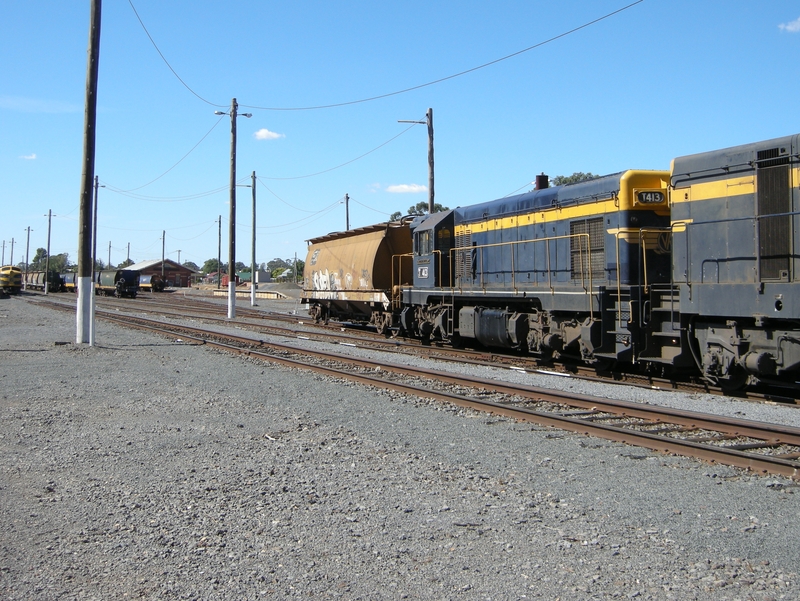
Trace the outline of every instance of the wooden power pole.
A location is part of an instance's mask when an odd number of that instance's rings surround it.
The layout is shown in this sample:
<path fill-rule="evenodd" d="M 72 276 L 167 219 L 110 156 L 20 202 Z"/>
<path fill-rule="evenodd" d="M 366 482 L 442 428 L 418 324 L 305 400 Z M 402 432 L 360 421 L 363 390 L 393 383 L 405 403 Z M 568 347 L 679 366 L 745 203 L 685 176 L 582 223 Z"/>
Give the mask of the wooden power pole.
<path fill-rule="evenodd" d="M 76 343 L 90 343 L 90 324 L 92 320 L 90 300 L 93 293 L 91 245 L 92 237 L 92 181 L 94 176 L 95 158 L 96 118 L 98 76 L 100 42 L 102 0 L 91 0 L 91 7 L 87 61 L 83 155 L 80 204 L 78 254 L 78 290 Z"/>
<path fill-rule="evenodd" d="M 429 178 L 429 214 L 434 214 L 434 140 L 433 117 L 433 109 L 429 107 L 426 117 L 429 141 L 428 150 Z"/>

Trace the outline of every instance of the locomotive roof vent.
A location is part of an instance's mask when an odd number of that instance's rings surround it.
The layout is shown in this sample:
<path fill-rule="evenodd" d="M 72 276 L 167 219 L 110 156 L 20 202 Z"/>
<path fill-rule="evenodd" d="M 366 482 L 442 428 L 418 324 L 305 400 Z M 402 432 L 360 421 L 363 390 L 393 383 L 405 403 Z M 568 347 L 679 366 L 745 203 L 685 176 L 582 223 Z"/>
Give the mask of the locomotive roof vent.
<path fill-rule="evenodd" d="M 538 190 L 545 189 L 549 187 L 549 177 L 543 173 L 536 176 L 535 182 L 535 186 L 534 190 Z"/>

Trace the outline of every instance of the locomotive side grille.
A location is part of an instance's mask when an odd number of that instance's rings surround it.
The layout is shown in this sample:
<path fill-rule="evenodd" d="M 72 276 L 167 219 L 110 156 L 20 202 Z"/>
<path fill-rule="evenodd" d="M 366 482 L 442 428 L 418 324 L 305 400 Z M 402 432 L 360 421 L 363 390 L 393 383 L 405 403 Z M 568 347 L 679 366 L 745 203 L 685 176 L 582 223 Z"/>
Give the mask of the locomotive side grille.
<path fill-rule="evenodd" d="M 604 270 L 605 266 L 603 217 L 590 219 L 573 221 L 570 225 L 571 275 L 573 279 L 578 280 L 589 277 L 589 265 L 591 265 L 591 275 L 594 280 L 605 279 Z M 588 248 L 586 237 L 581 235 L 589 233 Z"/>
<path fill-rule="evenodd" d="M 462 282 L 471 276 L 473 259 L 471 248 L 472 244 L 471 237 L 471 230 L 467 229 L 462 233 L 457 234 L 455 238 L 455 245 L 458 250 L 455 253 L 455 276 Z"/>
<path fill-rule="evenodd" d="M 757 152 L 757 164 L 759 168 L 773 167 L 781 165 L 785 165 L 789 164 L 789 157 L 785 156 L 781 157 L 781 153 L 779 148 L 774 148 Z"/>
<path fill-rule="evenodd" d="M 761 278 L 765 280 L 785 279 L 788 274 L 791 248 L 791 218 L 787 215 L 791 210 L 790 167 L 788 157 L 779 157 L 779 148 L 757 152 L 757 207 L 759 218 L 759 250 Z M 780 215 L 773 217 L 768 215 Z"/>

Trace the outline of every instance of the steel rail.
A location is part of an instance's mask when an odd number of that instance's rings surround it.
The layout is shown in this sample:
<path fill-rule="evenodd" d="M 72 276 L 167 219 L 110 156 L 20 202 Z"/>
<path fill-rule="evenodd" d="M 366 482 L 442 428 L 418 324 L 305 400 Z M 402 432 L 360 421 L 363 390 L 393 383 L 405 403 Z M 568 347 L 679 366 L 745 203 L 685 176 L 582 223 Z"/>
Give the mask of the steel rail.
<path fill-rule="evenodd" d="M 705 383 L 680 382 L 647 374 L 616 372 L 606 376 L 588 366 L 565 363 L 560 364 L 561 371 L 543 369 L 540 362 L 533 358 L 498 353 L 490 350 L 471 350 L 457 349 L 445 346 L 426 346 L 413 339 L 389 338 L 362 329 L 359 336 L 337 333 L 348 330 L 345 324 L 325 326 L 284 314 L 243 308 L 240 317 L 254 320 L 261 323 L 252 323 L 240 320 L 236 322 L 238 326 L 282 330 L 279 335 L 291 335 L 318 340 L 325 337 L 361 342 L 367 338 L 374 347 L 396 350 L 407 348 L 418 354 L 423 354 L 441 360 L 497 367 L 504 366 L 539 373 L 575 377 L 590 381 L 668 391 L 687 391 L 730 396 L 732 392 L 710 387 Z M 192 311 L 208 313 L 212 316 L 172 312 L 156 308 L 150 302 L 146 302 L 146 308 L 136 307 L 137 301 L 102 298 L 101 304 L 111 304 L 126 312 L 151 312 L 155 314 L 187 319 L 193 318 L 230 324 L 230 320 L 225 315 L 225 306 L 205 301 L 187 301 Z M 776 391 L 769 392 L 749 391 L 739 397 L 752 401 L 800 405 L 800 400 Z M 304 332 L 302 336 L 296 331 L 262 323 L 266 321 L 283 321 L 315 329 L 320 328 L 323 332 Z M 175 303 L 166 305 L 174 308 Z M 158 301 L 155 306 L 163 306 Z M 57 302 L 51 299 L 46 302 Z"/>
<path fill-rule="evenodd" d="M 628 373 L 619 371 L 602 376 L 594 367 L 571 363 L 568 359 L 559 364 L 565 373 L 585 379 L 669 390 L 684 390 L 701 391 L 708 394 L 736 396 L 750 400 L 800 405 L 800 388 L 773 384 L 765 389 L 753 389 L 739 393 L 712 386 L 704 381 L 686 381 L 644 373 Z M 446 346 L 435 346 L 438 352 L 449 357 L 467 354 L 483 357 L 488 362 L 522 365 L 531 370 L 542 368 L 542 362 L 533 357 L 516 356 L 490 350 L 474 351 L 450 348 Z M 241 308 L 241 316 L 248 319 L 284 321 L 326 329 L 346 329 L 347 323 L 324 325 L 292 316 L 247 308 Z M 182 303 L 187 303 L 198 311 L 207 311 L 224 315 L 225 306 L 210 302 L 182 297 Z M 422 349 L 428 348 L 413 339 L 404 339 L 400 344 Z M 130 300 L 119 302 L 120 306 L 130 305 Z M 361 330 L 365 334 L 369 334 L 369 330 Z M 375 338 L 385 338 L 375 334 Z M 164 304 L 157 301 L 158 306 Z M 175 307 L 174 303 L 167 306 Z"/>
<path fill-rule="evenodd" d="M 460 376 L 456 377 L 442 372 L 374 362 L 258 340 L 174 324 L 164 324 L 140 318 L 131 323 L 131 319 L 112 315 L 102 316 L 128 327 L 133 326 L 171 335 L 178 331 L 183 336 L 220 349 L 284 365 L 334 376 L 365 384 L 423 397 L 451 402 L 456 405 L 590 436 L 626 443 L 660 452 L 699 458 L 714 463 L 730 465 L 763 473 L 773 473 L 796 480 L 800 479 L 800 462 L 780 457 L 746 452 L 737 448 L 703 444 L 695 441 L 657 435 L 652 433 L 579 419 L 573 415 L 540 411 L 400 382 L 387 380 L 364 373 L 355 373 L 325 365 L 311 365 L 307 360 L 284 357 L 208 339 L 208 336 L 232 340 L 244 345 L 266 347 L 276 350 L 314 356 L 324 360 L 355 365 L 373 370 L 378 367 L 383 371 L 432 378 L 448 383 L 474 387 L 588 409 L 593 417 L 602 412 L 615 413 L 614 419 L 633 417 L 647 420 L 655 424 L 672 424 L 691 430 L 703 429 L 726 433 L 732 436 L 759 439 L 764 442 L 746 446 L 800 445 L 800 429 L 653 406 L 646 407 L 625 401 L 616 401 L 581 395 L 566 395 L 544 389 Z"/>

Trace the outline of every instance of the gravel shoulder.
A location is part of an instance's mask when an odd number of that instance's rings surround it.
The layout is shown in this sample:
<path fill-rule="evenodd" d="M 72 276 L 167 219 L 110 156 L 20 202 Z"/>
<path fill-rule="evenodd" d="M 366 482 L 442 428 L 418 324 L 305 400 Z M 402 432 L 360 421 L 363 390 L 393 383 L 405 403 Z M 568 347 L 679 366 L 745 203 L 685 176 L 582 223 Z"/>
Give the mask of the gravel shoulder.
<path fill-rule="evenodd" d="M 24 295 L 0 303 L 0 599 L 251 599 L 255 598 L 420 599 L 800 599 L 797 571 L 800 495 L 796 483 L 516 422 L 215 352 L 205 348 L 97 322 L 97 346 L 75 345 L 75 316 L 33 305 Z"/>

